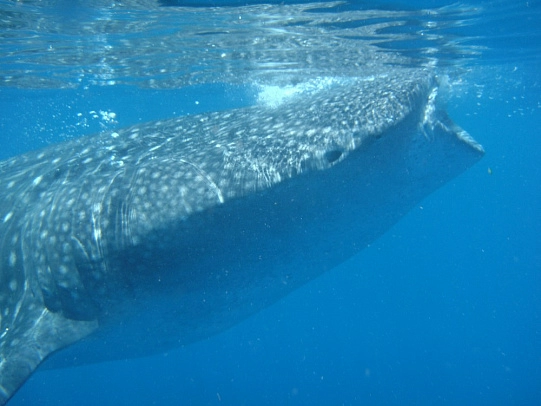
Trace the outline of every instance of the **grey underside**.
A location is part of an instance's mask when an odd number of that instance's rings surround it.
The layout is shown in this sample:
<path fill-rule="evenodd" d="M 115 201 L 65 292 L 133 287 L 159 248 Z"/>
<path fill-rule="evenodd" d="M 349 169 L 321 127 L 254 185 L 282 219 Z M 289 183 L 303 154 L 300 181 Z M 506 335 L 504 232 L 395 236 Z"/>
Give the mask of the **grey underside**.
<path fill-rule="evenodd" d="M 420 200 L 480 159 L 483 150 L 440 111 L 431 111 L 435 84 L 431 73 L 420 70 L 396 69 L 377 77 L 343 80 L 310 97 L 301 97 L 275 108 L 259 107 L 151 123 L 122 131 L 77 140 L 0 163 L 0 303 L 2 311 L 0 343 L 0 405 L 3 389 L 6 400 L 50 352 L 74 344 L 46 360 L 51 367 L 106 360 L 147 355 L 204 338 L 232 326 L 352 256 L 391 227 Z"/>

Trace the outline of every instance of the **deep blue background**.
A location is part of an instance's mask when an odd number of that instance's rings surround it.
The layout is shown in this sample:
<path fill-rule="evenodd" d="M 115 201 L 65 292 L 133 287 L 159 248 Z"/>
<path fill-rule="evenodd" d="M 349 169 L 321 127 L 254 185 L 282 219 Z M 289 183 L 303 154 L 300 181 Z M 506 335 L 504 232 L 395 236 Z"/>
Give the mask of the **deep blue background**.
<path fill-rule="evenodd" d="M 495 59 L 481 60 L 464 79 L 476 82 L 464 86 L 464 94 L 454 94 L 449 104 L 450 115 L 484 145 L 487 153 L 480 163 L 427 198 L 386 234 L 355 258 L 302 288 L 256 316 L 215 337 L 153 358 L 107 363 L 66 370 L 36 372 L 14 398 L 12 405 L 70 405 L 123 404 L 260 405 L 288 404 L 299 405 L 408 404 L 541 405 L 541 142 L 538 134 L 541 123 L 541 67 L 531 50 L 539 45 L 524 43 L 526 57 L 522 60 L 515 44 L 500 43 L 494 34 L 495 49 L 499 50 L 497 70 L 490 68 Z M 218 86 L 163 92 L 108 87 L 93 92 L 0 90 L 0 137 L 2 158 L 60 140 L 100 130 L 100 126 L 123 126 L 162 117 L 237 106 L 252 102 L 244 89 Z M 102 109 L 117 112 L 117 124 L 93 118 L 89 111 Z M 505 61 L 505 46 L 509 46 L 509 60 Z M 514 21 L 506 29 L 515 29 Z"/>

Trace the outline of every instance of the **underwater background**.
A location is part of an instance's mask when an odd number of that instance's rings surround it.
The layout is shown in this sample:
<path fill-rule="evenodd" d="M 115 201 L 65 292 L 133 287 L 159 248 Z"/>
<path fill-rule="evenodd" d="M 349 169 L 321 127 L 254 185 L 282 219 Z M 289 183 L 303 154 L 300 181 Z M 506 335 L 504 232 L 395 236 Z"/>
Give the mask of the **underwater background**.
<path fill-rule="evenodd" d="M 388 232 L 355 257 L 244 322 L 216 336 L 154 357 L 109 362 L 68 369 L 37 371 L 12 399 L 10 405 L 151 405 L 347 405 L 414 404 L 541 405 L 541 123 L 541 2 L 509 1 L 468 2 L 458 6 L 450 1 L 398 1 L 348 2 L 344 10 L 408 11 L 404 32 L 420 36 L 433 17 L 426 10 L 443 10 L 448 16 L 438 22 L 450 24 L 438 32 L 445 40 L 434 41 L 437 57 L 448 83 L 447 108 L 450 116 L 484 146 L 486 155 L 479 163 L 425 199 Z M 81 135 L 177 115 L 227 109 L 255 103 L 253 89 L 226 79 L 221 83 L 187 82 L 180 86 L 132 86 L 127 79 L 117 84 L 112 77 L 92 78 L 74 86 L 37 85 L 5 78 L 13 76 L 14 66 L 26 77 L 27 64 L 16 65 L 14 50 L 27 44 L 4 40 L 0 48 L 0 159 Z M 17 7 L 33 7 L 31 13 L 54 9 L 54 16 L 84 21 L 89 18 L 84 6 L 76 2 L 22 2 Z M 428 59 L 427 45 L 409 37 L 398 46 L 408 55 Z M 232 10 L 247 3 L 209 1 L 167 2 L 166 6 L 222 6 Z M 1 19 L 11 19 L 15 2 L 0 0 Z M 151 19 L 147 13 L 132 14 L 129 23 L 136 25 Z M 437 49 L 437 45 L 454 43 L 454 51 Z M 37 48 L 32 56 L 37 60 L 48 52 Z M 198 21 L 184 21 L 196 26 Z"/>

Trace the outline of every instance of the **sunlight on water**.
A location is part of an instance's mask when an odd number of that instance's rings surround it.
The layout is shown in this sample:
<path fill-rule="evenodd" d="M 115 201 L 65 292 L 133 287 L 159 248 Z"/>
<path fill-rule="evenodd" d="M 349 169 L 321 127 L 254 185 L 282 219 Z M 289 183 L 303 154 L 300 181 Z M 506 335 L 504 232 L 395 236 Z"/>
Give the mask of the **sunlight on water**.
<path fill-rule="evenodd" d="M 103 3 L 87 3 L 84 9 L 49 7 L 47 1 L 16 3 L 4 1 L 0 35 L 2 52 L 0 59 L 0 82 L 7 86 L 41 88 L 87 87 L 92 85 L 109 86 L 124 84 L 156 88 L 172 88 L 208 82 L 246 83 L 254 80 L 271 84 L 291 84 L 307 76 L 353 76 L 380 63 L 418 65 L 424 66 L 461 64 L 479 54 L 479 46 L 458 35 L 456 30 L 473 22 L 480 12 L 480 8 L 458 6 L 421 10 L 358 9 L 336 2 L 288 5 L 257 5 L 227 8 L 150 7 L 154 2 L 125 2 L 104 8 Z"/>

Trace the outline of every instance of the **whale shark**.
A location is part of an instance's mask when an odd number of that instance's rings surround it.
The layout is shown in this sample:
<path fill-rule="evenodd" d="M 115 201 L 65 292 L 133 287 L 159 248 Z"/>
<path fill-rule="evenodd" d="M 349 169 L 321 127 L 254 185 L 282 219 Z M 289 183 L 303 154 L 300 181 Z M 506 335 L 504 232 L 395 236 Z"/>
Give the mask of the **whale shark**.
<path fill-rule="evenodd" d="M 390 228 L 425 197 L 476 163 L 484 155 L 481 145 L 448 117 L 438 95 L 438 78 L 429 68 L 388 67 L 380 72 L 352 77 L 327 78 L 316 90 L 291 96 L 277 105 L 260 103 L 249 107 L 166 119 L 74 139 L 0 162 L 0 404 L 5 404 L 38 367 L 49 368 L 150 355 L 206 338 L 235 325 L 361 251 Z"/>

